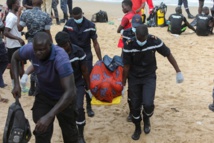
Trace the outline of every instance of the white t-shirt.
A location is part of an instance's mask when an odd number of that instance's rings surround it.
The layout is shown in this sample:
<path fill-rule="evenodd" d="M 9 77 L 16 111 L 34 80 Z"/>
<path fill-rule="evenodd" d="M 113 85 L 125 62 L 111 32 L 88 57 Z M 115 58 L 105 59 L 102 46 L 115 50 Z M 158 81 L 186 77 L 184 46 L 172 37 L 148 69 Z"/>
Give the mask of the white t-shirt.
<path fill-rule="evenodd" d="M 6 26 L 4 26 L 11 29 L 10 32 L 12 35 L 16 36 L 21 38 L 21 32 L 18 31 L 17 23 L 17 19 L 18 19 L 16 15 L 10 12 L 9 12 L 7 16 L 6 17 L 6 23 L 5 21 Z M 14 48 L 21 47 L 21 45 L 18 40 L 11 39 L 7 37 L 6 38 L 6 47 L 9 48 Z"/>

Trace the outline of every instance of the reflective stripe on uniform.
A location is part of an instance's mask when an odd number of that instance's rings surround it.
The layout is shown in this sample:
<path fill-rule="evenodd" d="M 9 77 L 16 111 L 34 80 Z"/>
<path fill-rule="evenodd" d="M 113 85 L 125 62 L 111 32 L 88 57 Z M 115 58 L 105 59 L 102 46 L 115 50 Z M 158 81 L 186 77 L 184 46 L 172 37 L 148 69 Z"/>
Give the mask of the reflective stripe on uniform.
<path fill-rule="evenodd" d="M 68 29 L 72 29 L 73 31 L 73 27 L 67 26 L 65 25 L 64 27 Z"/>
<path fill-rule="evenodd" d="M 133 118 L 136 119 L 140 119 L 140 116 L 135 117 L 135 116 L 132 115 Z"/>
<path fill-rule="evenodd" d="M 122 35 L 123 38 L 128 40 L 132 38 L 125 36 Z"/>
<path fill-rule="evenodd" d="M 97 31 L 96 30 L 95 28 L 89 28 L 87 30 L 86 28 L 83 32 L 93 31 Z"/>
<path fill-rule="evenodd" d="M 80 58 L 78 57 L 76 57 L 70 60 L 71 63 L 78 60 L 83 60 L 86 56 L 85 54 L 84 56 Z"/>
<path fill-rule="evenodd" d="M 145 51 L 154 49 L 159 48 L 163 45 L 163 43 L 162 41 L 159 45 L 151 46 L 141 50 L 133 49 L 129 50 L 125 49 L 123 49 L 123 52 L 129 53 L 140 52 L 144 52 Z"/>
<path fill-rule="evenodd" d="M 145 109 L 144 112 L 147 116 L 151 116 L 153 113 L 153 112 L 149 114 L 145 112 Z"/>
<path fill-rule="evenodd" d="M 87 121 L 85 120 L 81 122 L 76 121 L 76 123 L 77 125 L 81 125 L 85 123 Z"/>

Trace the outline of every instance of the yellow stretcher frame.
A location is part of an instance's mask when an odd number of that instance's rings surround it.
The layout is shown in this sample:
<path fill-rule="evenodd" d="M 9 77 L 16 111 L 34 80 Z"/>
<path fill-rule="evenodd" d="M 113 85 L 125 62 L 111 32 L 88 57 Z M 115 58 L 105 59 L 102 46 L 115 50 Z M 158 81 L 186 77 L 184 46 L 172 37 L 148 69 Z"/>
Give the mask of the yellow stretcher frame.
<path fill-rule="evenodd" d="M 121 100 L 122 96 L 119 96 L 113 99 L 112 103 L 100 101 L 101 100 L 96 99 L 96 97 L 92 96 L 92 99 L 91 104 L 94 105 L 116 105 L 121 103 Z"/>

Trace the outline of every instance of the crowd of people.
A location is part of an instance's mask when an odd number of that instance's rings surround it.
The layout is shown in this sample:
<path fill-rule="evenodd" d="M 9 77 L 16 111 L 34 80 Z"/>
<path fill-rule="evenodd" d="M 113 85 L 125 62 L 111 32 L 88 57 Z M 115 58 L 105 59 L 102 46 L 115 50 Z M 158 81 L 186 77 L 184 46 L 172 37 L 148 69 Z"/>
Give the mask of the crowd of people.
<path fill-rule="evenodd" d="M 50 142 L 53 131 L 53 123 L 56 116 L 62 131 L 63 139 L 65 143 L 82 143 L 86 142 L 84 138 L 84 128 L 86 123 L 85 110 L 83 105 L 86 94 L 86 108 L 88 117 L 93 117 L 95 114 L 91 106 L 91 100 L 90 81 L 89 76 L 93 67 L 92 43 L 98 60 L 102 61 L 101 49 L 97 37 L 95 24 L 83 16 L 82 8 L 78 7 L 72 8 L 72 0 L 60 0 L 61 6 L 63 13 L 63 19 L 59 20 L 59 16 L 57 8 L 58 0 L 23 0 L 22 7 L 19 0 L 7 0 L 7 8 L 2 9 L 0 25 L 0 87 L 3 88 L 8 85 L 3 81 L 3 74 L 7 66 L 10 70 L 10 74 L 14 97 L 21 97 L 21 92 L 28 92 L 29 96 L 35 96 L 35 100 L 32 108 L 33 120 L 36 125 L 34 132 L 35 138 L 37 143 L 45 143 Z M 157 66 L 155 53 L 157 52 L 169 60 L 176 72 L 176 83 L 182 83 L 184 78 L 178 65 L 169 48 L 165 45 L 163 41 L 155 36 L 148 33 L 148 27 L 143 22 L 142 16 L 146 3 L 149 5 L 149 14 L 151 14 L 154 7 L 152 0 L 122 0 L 122 11 L 125 13 L 117 30 L 121 35 L 117 46 L 123 49 L 121 55 L 124 65 L 122 85 L 125 89 L 127 78 L 128 80 L 128 96 L 129 114 L 127 118 L 127 122 L 133 122 L 136 127 L 132 136 L 132 140 L 139 140 L 141 133 L 141 114 L 142 112 L 144 126 L 143 130 L 145 134 L 149 134 L 151 129 L 150 118 L 153 114 L 155 106 L 154 102 L 156 86 L 156 72 Z M 209 13 L 209 8 L 203 6 L 205 1 L 199 0 L 199 4 L 198 15 L 194 16 L 190 13 L 187 0 L 178 0 L 178 6 L 175 10 L 176 14 L 171 14 L 168 20 L 168 31 L 174 34 L 180 34 L 185 31 L 187 27 L 193 30 L 198 36 L 207 36 L 212 34 L 214 22 L 213 17 L 214 7 L 211 9 L 212 17 Z M 65 23 L 62 29 L 54 36 L 57 44 L 53 44 L 53 36 L 51 33 L 52 18 L 56 18 L 56 24 Z M 189 19 L 195 19 L 193 23 L 189 23 L 183 14 L 181 7 L 183 2 Z M 30 74 L 30 89 L 26 89 L 26 84 Z M 24 66 L 29 59 L 31 65 L 24 71 Z M 209 109 L 214 111 L 214 103 L 209 105 Z M 21 38 L 24 33 L 27 43 Z M 27 27 L 27 32 L 23 32 L 24 27 Z M 55 17 L 51 14 L 53 9 Z M 68 15 L 69 10 L 70 19 Z M 3 29 L 1 26 L 2 21 Z"/>

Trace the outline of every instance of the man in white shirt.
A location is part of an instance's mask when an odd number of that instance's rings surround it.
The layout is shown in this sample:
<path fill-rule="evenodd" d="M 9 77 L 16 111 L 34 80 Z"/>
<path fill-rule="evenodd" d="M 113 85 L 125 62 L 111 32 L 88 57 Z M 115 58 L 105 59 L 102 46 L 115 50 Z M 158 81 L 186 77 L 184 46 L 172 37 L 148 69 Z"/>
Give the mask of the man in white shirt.
<path fill-rule="evenodd" d="M 5 24 L 6 22 L 4 34 L 6 38 L 6 46 L 8 49 L 8 55 L 9 63 L 11 63 L 12 56 L 14 52 L 20 48 L 21 46 L 25 44 L 21 37 L 21 32 L 19 32 L 17 26 L 19 18 L 21 13 L 22 7 L 20 7 L 20 0 L 7 0 L 7 4 L 10 11 L 8 14 L 7 13 Z M 21 77 L 24 72 L 23 64 L 20 63 L 20 75 Z M 14 85 L 13 76 L 13 75 L 10 69 L 10 74 L 12 81 L 12 86 Z"/>

